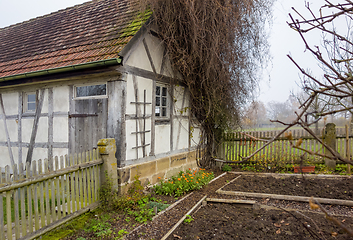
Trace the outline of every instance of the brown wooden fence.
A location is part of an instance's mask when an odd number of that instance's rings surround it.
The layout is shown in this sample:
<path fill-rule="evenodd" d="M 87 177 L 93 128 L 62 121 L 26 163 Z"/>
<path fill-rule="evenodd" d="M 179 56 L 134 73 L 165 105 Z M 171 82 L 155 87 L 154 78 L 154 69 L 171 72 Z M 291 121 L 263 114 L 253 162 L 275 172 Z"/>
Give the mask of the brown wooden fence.
<path fill-rule="evenodd" d="M 248 156 L 266 144 L 266 141 L 255 140 L 245 135 L 248 134 L 256 138 L 263 139 L 270 139 L 280 132 L 280 130 L 274 130 L 272 131 L 254 131 L 232 132 L 224 133 L 222 144 L 219 147 L 218 154 L 218 158 L 229 161 L 241 161 L 241 156 L 245 157 Z M 255 155 L 253 159 L 267 159 L 274 158 L 291 163 L 298 160 L 299 156 L 305 152 L 291 147 L 288 139 L 286 138 L 284 133 L 275 141 Z M 324 150 L 319 142 L 310 135 L 304 129 L 300 129 L 296 130 L 290 130 L 285 133 L 291 132 L 295 143 L 300 138 L 303 142 L 299 147 L 316 152 L 324 153 Z M 336 149 L 342 156 L 346 156 L 347 148 L 349 148 L 352 154 L 352 142 L 351 140 L 353 136 L 348 136 L 348 145 L 344 128 L 336 128 Z M 306 159 L 315 162 L 322 162 L 323 160 L 321 157 L 306 155 Z M 320 129 L 320 133 L 322 133 L 322 129 Z"/>
<path fill-rule="evenodd" d="M 33 239 L 54 228 L 89 210 L 98 206 L 100 181 L 100 170 L 103 160 L 96 150 L 68 156 L 55 157 L 54 159 L 49 159 L 34 161 L 25 167 L 21 163 L 18 167 L 16 164 L 10 174 L 10 166 L 0 169 L 2 176 L 0 180 L 0 219 L 0 240 L 5 239 Z"/>

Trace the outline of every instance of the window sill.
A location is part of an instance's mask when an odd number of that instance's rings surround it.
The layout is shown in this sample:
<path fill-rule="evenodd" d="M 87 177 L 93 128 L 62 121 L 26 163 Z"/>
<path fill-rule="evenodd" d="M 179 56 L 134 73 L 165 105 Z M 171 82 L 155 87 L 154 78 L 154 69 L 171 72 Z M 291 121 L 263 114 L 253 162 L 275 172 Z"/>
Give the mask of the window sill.
<path fill-rule="evenodd" d="M 170 119 L 156 119 L 155 122 L 156 125 L 165 125 L 170 124 Z"/>

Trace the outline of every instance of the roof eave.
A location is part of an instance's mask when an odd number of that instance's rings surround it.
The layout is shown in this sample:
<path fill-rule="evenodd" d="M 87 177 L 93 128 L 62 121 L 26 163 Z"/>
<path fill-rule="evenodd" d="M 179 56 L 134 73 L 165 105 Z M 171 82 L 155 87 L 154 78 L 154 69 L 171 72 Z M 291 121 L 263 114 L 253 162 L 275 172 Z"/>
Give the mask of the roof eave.
<path fill-rule="evenodd" d="M 77 70 L 81 70 L 99 67 L 106 66 L 117 65 L 122 63 L 122 57 L 117 57 L 119 58 L 114 58 L 105 60 L 101 60 L 92 62 L 85 63 L 73 65 L 62 67 L 48 69 L 31 72 L 13 75 L 8 76 L 4 77 L 0 77 L 0 82 L 15 80 L 29 78 L 38 77 L 53 74 L 63 73 Z"/>

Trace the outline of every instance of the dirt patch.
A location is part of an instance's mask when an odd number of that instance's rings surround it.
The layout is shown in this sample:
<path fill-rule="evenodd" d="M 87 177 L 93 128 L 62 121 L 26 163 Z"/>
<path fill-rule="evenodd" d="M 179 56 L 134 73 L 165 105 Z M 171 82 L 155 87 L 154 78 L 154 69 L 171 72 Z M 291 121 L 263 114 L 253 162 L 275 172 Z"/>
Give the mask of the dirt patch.
<path fill-rule="evenodd" d="M 306 216 L 314 220 L 315 224 L 309 219 L 305 218 L 297 212 L 288 212 L 281 210 L 269 210 L 240 207 L 234 204 L 225 204 L 213 203 L 201 208 L 199 211 L 192 215 L 193 221 L 189 223 L 184 223 L 168 238 L 169 240 L 180 239 L 273 239 L 351 239 L 347 234 L 326 220 L 323 215 L 315 213 L 305 213 Z M 339 221 L 343 223 L 350 228 L 353 228 L 353 219 L 345 217 L 338 217 Z M 308 231 L 313 231 L 312 236 Z"/>
<path fill-rule="evenodd" d="M 229 191 L 262 193 L 286 195 L 314 197 L 348 200 L 353 200 L 353 180 L 350 178 L 337 178 L 333 179 L 329 178 L 295 177 L 294 176 L 288 177 L 279 177 L 252 175 L 242 175 L 238 179 L 224 187 L 222 190 Z"/>

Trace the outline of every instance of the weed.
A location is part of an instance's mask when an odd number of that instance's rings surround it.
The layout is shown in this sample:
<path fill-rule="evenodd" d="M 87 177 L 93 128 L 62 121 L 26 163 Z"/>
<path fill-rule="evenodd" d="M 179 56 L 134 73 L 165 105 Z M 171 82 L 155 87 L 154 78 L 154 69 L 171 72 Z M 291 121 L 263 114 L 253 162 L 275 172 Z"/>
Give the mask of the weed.
<path fill-rule="evenodd" d="M 120 229 L 122 230 L 118 231 L 117 235 L 117 239 L 121 239 L 124 235 L 128 233 L 126 230 L 127 229 Z"/>
<path fill-rule="evenodd" d="M 185 223 L 189 223 L 193 221 L 194 220 L 190 215 L 186 215 L 186 218 L 184 220 Z"/>
<path fill-rule="evenodd" d="M 99 238 L 106 238 L 112 235 L 113 232 L 111 228 L 112 227 L 110 223 L 108 222 L 109 218 L 109 216 L 107 215 L 101 215 L 103 216 L 91 220 L 90 223 L 86 229 L 87 232 L 94 232 L 95 236 Z"/>
<path fill-rule="evenodd" d="M 232 170 L 232 167 L 230 165 L 226 164 L 224 164 L 222 168 L 222 172 L 223 171 L 227 172 Z"/>

